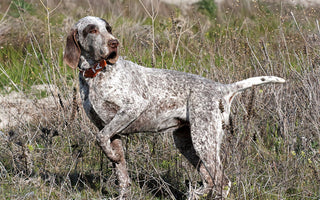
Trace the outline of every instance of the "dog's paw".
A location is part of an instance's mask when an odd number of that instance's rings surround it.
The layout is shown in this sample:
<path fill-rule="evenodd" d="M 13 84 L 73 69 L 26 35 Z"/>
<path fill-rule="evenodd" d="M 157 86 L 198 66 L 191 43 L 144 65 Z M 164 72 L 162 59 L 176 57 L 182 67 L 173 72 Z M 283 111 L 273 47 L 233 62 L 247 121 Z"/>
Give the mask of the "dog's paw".
<path fill-rule="evenodd" d="M 98 133 L 96 137 L 97 137 L 97 142 L 98 144 L 101 148 L 106 156 L 113 162 L 118 163 L 121 161 L 121 157 L 120 153 L 117 153 L 117 150 L 114 150 L 111 145 L 110 139 L 106 137 L 102 134 Z"/>

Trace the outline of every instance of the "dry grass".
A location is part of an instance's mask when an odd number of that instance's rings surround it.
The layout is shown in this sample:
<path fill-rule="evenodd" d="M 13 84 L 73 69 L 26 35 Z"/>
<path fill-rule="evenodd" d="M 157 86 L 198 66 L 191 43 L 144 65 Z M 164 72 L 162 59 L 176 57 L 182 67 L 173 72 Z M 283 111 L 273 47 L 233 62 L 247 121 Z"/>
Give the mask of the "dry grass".
<path fill-rule="evenodd" d="M 287 83 L 283 85 L 270 85 L 256 88 L 245 92 L 237 98 L 232 108 L 232 124 L 227 129 L 222 154 L 226 173 L 232 181 L 230 199 L 320 199 L 320 171 L 319 161 L 320 145 L 320 69 L 318 8 L 293 7 L 285 4 L 268 4 L 262 1 L 247 4 L 242 1 L 228 4 L 215 14 L 206 15 L 195 7 L 185 13 L 173 6 L 163 5 L 159 8 L 144 1 L 145 9 L 139 0 L 109 1 L 57 1 L 49 1 L 48 5 L 39 0 L 5 0 L 0 9 L 0 42 L 0 83 L 3 93 L 9 93 L 8 86 L 23 93 L 37 105 L 37 100 L 49 96 L 54 99 L 50 107 L 38 106 L 36 110 L 37 116 L 30 121 L 23 121 L 16 126 L 6 128 L 0 131 L 0 199 L 92 199 L 115 198 L 117 194 L 115 176 L 112 170 L 112 166 L 95 143 L 95 134 L 97 130 L 88 120 L 82 109 L 79 97 L 73 90 L 78 88 L 77 73 L 67 68 L 62 62 L 62 55 L 66 35 L 71 25 L 84 15 L 96 15 L 104 18 L 112 24 L 115 34 L 119 39 L 121 44 L 121 54 L 129 59 L 142 65 L 166 68 L 195 73 L 220 82 L 229 83 L 253 76 L 264 75 L 277 75 L 286 79 Z M 187 192 L 201 185 L 199 176 L 176 149 L 169 133 L 162 134 L 139 134 L 123 137 L 131 177 L 133 181 L 131 199 L 185 199 Z M 30 87 L 35 84 L 54 84 L 58 89 L 52 88 L 45 94 L 37 95 L 30 92 Z M 26 108 L 20 108 L 24 113 Z M 12 7 L 6 12 L 9 5 Z"/>

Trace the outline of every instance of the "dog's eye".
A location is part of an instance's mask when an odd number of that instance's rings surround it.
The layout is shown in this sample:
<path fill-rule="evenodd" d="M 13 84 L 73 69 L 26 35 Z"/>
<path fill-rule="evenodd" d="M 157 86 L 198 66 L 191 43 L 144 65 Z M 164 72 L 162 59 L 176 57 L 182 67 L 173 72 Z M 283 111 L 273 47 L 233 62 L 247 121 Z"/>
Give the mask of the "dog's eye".
<path fill-rule="evenodd" d="M 98 33 L 98 30 L 97 29 L 93 29 L 89 31 L 89 33 L 94 34 Z"/>

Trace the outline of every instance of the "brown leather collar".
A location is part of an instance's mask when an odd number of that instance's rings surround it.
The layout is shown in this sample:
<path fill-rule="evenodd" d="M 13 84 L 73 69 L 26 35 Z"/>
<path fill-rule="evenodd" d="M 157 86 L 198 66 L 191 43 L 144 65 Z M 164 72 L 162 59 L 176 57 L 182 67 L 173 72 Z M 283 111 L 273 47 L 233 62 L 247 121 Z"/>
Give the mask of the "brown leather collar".
<path fill-rule="evenodd" d="M 83 74 L 84 77 L 89 78 L 93 78 L 101 71 L 107 66 L 107 63 L 104 59 L 100 61 L 100 62 L 96 64 L 92 67 L 88 69 L 84 70 L 80 70 Z"/>

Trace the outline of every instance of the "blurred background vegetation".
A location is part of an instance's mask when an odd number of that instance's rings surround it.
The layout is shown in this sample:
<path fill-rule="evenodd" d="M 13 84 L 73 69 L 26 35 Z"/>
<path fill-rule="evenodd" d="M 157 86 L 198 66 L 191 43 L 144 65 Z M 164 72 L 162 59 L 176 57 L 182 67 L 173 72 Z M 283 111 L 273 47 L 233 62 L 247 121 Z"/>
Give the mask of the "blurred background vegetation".
<path fill-rule="evenodd" d="M 95 143 L 96 128 L 89 122 L 82 108 L 78 93 L 78 71 L 67 68 L 62 59 L 66 36 L 74 23 L 83 16 L 92 15 L 104 18 L 112 25 L 114 35 L 121 41 L 120 54 L 130 60 L 144 66 L 170 69 L 194 73 L 222 83 L 229 83 L 253 76 L 274 75 L 285 78 L 288 82 L 283 85 L 271 85 L 255 88 L 239 95 L 232 107 L 232 125 L 226 132 L 222 153 L 226 173 L 232 182 L 229 199 L 320 199 L 320 193 L 320 82 L 320 53 L 319 7 L 307 7 L 280 2 L 242 0 L 238 1 L 227 0 L 222 4 L 216 4 L 211 0 L 204 0 L 186 7 L 165 4 L 157 1 L 127 0 L 2 0 L 0 4 L 0 92 L 2 100 L 0 110 L 15 109 L 8 114 L 17 121 L 15 125 L 0 127 L 0 199 L 90 199 L 113 198 L 117 196 L 117 183 L 112 164 L 102 153 Z M 130 174 L 133 181 L 131 199 L 187 199 L 187 193 L 201 186 L 200 177 L 175 148 L 171 134 L 139 134 L 123 137 Z M 9 94 L 19 94 L 23 102 L 10 102 L 16 97 Z M 46 85 L 47 90 L 31 89 L 36 85 Z M 30 115 L 27 121 L 21 115 Z M 43 99 L 51 99 L 42 104 Z"/>

